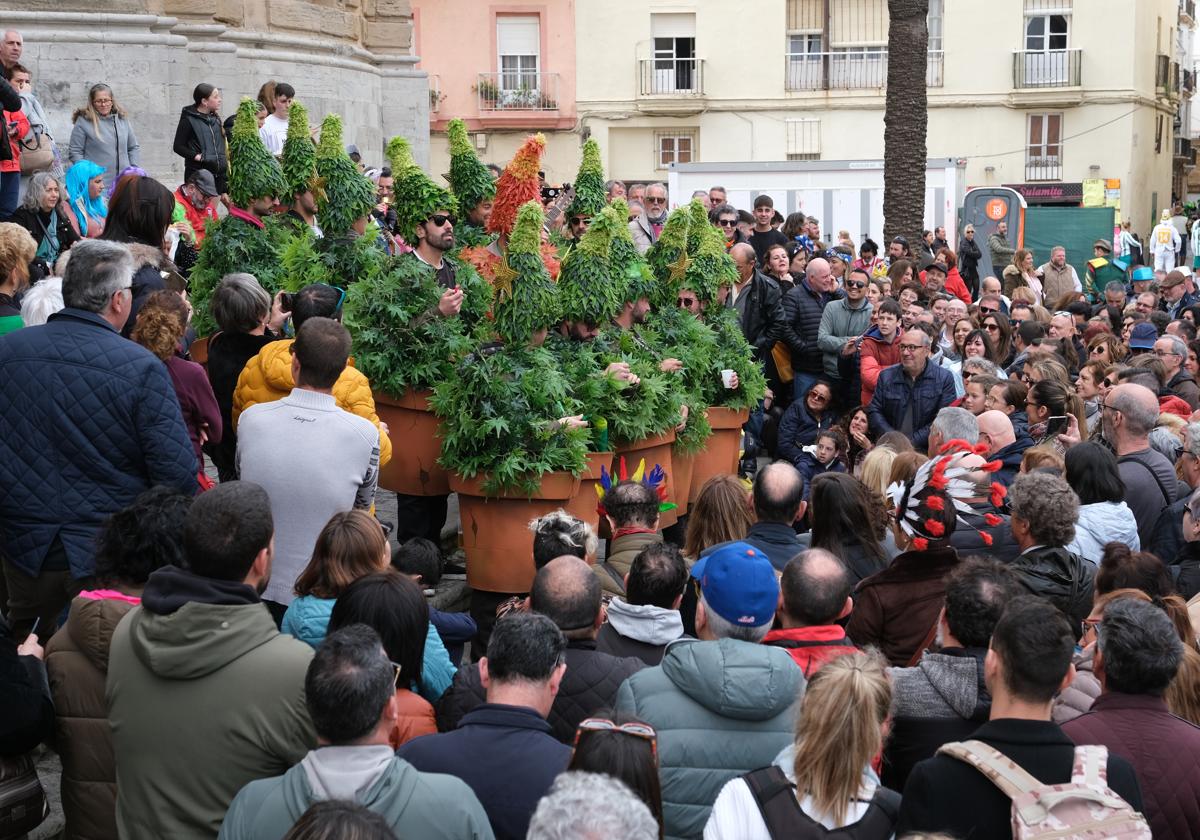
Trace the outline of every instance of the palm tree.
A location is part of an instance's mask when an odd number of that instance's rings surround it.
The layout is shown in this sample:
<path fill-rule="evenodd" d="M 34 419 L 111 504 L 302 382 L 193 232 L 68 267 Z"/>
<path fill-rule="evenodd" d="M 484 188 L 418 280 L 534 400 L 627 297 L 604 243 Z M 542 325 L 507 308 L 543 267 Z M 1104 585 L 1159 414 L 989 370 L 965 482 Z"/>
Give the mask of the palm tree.
<path fill-rule="evenodd" d="M 912 244 L 917 242 L 923 226 L 925 204 L 926 140 L 928 122 L 926 89 L 929 0 L 888 0 L 889 19 L 888 55 L 885 108 L 884 195 L 884 233 L 886 242 L 896 235 L 904 235 Z"/>

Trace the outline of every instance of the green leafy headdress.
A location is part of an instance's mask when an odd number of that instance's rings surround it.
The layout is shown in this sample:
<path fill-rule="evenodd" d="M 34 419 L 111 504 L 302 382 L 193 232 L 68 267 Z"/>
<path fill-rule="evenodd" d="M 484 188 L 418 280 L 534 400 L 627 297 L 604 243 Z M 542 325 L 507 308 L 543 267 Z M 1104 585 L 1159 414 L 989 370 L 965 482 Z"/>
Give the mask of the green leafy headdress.
<path fill-rule="evenodd" d="M 324 200 L 318 203 L 318 222 L 326 237 L 339 237 L 346 234 L 356 220 L 370 213 L 376 202 L 376 189 L 374 184 L 360 172 L 346 153 L 343 141 L 341 117 L 330 113 L 322 122 L 320 141 L 316 153 L 316 171 L 324 186 Z"/>
<path fill-rule="evenodd" d="M 736 265 L 725 249 L 724 236 L 705 221 L 696 252 L 692 255 L 680 287 L 692 290 L 700 301 L 707 303 L 715 300 L 719 286 L 736 284 L 739 278 Z"/>
<path fill-rule="evenodd" d="M 595 217 L 586 232 L 563 260 L 559 283 L 563 300 L 564 316 L 567 320 L 592 324 L 605 324 L 619 313 L 625 301 L 620 277 L 616 277 L 611 273 L 610 258 L 610 247 L 618 228 L 626 226 L 614 221 L 613 214 L 602 214 Z"/>
<path fill-rule="evenodd" d="M 655 276 L 644 258 L 638 251 L 634 243 L 627 223 L 629 207 L 623 199 L 617 199 L 601 212 L 601 216 L 610 216 L 615 230 L 610 249 L 610 273 L 623 303 L 633 302 L 642 298 L 653 299 L 656 293 Z"/>
<path fill-rule="evenodd" d="M 285 194 L 286 188 L 279 164 L 266 148 L 259 136 L 257 118 L 257 101 L 248 98 L 242 100 L 238 108 L 231 136 L 229 186 L 230 196 L 235 205 L 242 208 L 248 207 L 252 200 L 265 197 L 278 197 Z"/>
<path fill-rule="evenodd" d="M 287 136 L 283 146 L 281 159 L 282 173 L 287 188 L 282 198 L 289 203 L 294 201 L 296 196 L 315 188 L 316 170 L 316 147 L 312 141 L 307 110 L 299 101 L 293 101 L 289 108 L 289 118 Z"/>
<path fill-rule="evenodd" d="M 574 186 L 575 196 L 567 211 L 568 218 L 579 215 L 591 218 L 600 212 L 607 203 L 599 145 L 594 139 L 590 138 L 583 145 L 582 159 Z"/>
<path fill-rule="evenodd" d="M 656 293 L 651 299 L 656 306 L 673 306 L 692 259 L 687 251 L 691 218 L 687 207 L 680 207 L 670 213 L 657 241 L 645 255 L 657 281 Z"/>
<path fill-rule="evenodd" d="M 397 217 L 397 225 L 405 241 L 415 246 L 417 241 L 414 229 L 439 210 L 454 214 L 459 205 L 452 194 L 432 181 L 414 162 L 408 142 L 398 136 L 389 142 L 386 152 L 391 163 L 394 179 L 394 206 Z"/>
<path fill-rule="evenodd" d="M 540 247 L 542 226 L 544 222 L 543 210 L 539 202 L 529 201 L 519 208 L 507 249 L 496 271 L 493 313 L 497 333 L 506 343 L 520 345 L 528 343 L 534 332 L 556 325 L 563 317 L 560 294 L 542 259 Z"/>
<path fill-rule="evenodd" d="M 463 212 L 468 212 L 485 200 L 494 200 L 496 193 L 496 187 L 490 172 L 479 160 L 469 140 L 465 124 L 461 119 L 453 119 L 448 124 L 447 129 L 449 142 L 450 158 L 449 184 Z"/>

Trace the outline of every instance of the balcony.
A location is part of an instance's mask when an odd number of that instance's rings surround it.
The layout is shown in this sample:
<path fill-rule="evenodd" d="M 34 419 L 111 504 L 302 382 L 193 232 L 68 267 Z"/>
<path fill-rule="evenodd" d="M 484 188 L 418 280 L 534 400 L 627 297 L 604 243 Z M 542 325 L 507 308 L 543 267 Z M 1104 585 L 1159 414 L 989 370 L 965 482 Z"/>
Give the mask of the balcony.
<path fill-rule="evenodd" d="M 1062 169 L 1061 158 L 1056 156 L 1046 156 L 1044 157 L 1028 157 L 1025 169 L 1026 174 L 1025 181 L 1054 181 L 1062 179 Z"/>
<path fill-rule="evenodd" d="M 559 111 L 558 98 L 558 88 L 559 74 L 521 71 L 479 74 L 475 87 L 479 113 L 514 112 L 555 112 Z"/>
<path fill-rule="evenodd" d="M 789 91 L 855 90 L 881 89 L 886 88 L 888 55 L 885 47 L 810 53 L 787 53 L 785 89 Z M 944 82 L 944 51 L 938 50 L 928 52 L 926 79 L 927 87 L 941 87 Z"/>
<path fill-rule="evenodd" d="M 1077 87 L 1081 86 L 1081 48 L 1061 50 L 1039 51 L 1018 50 L 1013 52 L 1013 88 L 1018 89 L 1035 89 Z"/>
<path fill-rule="evenodd" d="M 1193 148 L 1191 139 L 1182 137 L 1174 137 L 1174 158 L 1191 163 L 1193 155 Z"/>
<path fill-rule="evenodd" d="M 655 58 L 639 60 L 639 79 L 638 92 L 640 97 L 697 97 L 704 96 L 704 85 L 703 80 L 704 60 L 697 58 Z"/>

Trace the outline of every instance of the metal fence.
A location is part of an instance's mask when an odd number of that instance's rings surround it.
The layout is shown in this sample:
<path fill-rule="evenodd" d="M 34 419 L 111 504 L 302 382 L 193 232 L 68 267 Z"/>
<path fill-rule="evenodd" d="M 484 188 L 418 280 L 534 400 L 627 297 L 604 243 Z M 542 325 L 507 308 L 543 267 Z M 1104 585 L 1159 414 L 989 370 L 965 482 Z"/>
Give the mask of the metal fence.
<path fill-rule="evenodd" d="M 507 72 L 479 74 L 476 86 L 479 111 L 558 111 L 558 84 L 559 74 L 547 72 L 512 71 Z"/>
<path fill-rule="evenodd" d="M 1020 50 L 1013 53 L 1013 87 L 1018 89 L 1041 88 L 1074 87 L 1081 85 L 1081 48 L 1060 50 L 1036 51 Z"/>
<path fill-rule="evenodd" d="M 811 53 L 788 53 L 786 59 L 785 89 L 791 91 L 818 90 L 846 90 L 882 88 L 886 87 L 888 54 L 885 48 L 873 48 Z M 926 86 L 931 87 L 942 87 L 944 83 L 944 51 L 930 50 L 927 59 Z"/>
<path fill-rule="evenodd" d="M 639 96 L 704 95 L 703 75 L 704 60 L 697 58 L 654 58 L 639 60 Z"/>

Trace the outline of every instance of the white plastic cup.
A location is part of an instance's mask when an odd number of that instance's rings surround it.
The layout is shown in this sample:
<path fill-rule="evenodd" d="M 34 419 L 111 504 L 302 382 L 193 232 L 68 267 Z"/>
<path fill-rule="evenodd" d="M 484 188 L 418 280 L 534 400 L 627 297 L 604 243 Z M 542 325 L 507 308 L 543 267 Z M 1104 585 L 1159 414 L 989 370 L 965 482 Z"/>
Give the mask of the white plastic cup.
<path fill-rule="evenodd" d="M 731 390 L 735 388 L 734 383 L 735 371 L 732 369 L 723 369 L 721 372 L 722 383 L 725 388 Z"/>

